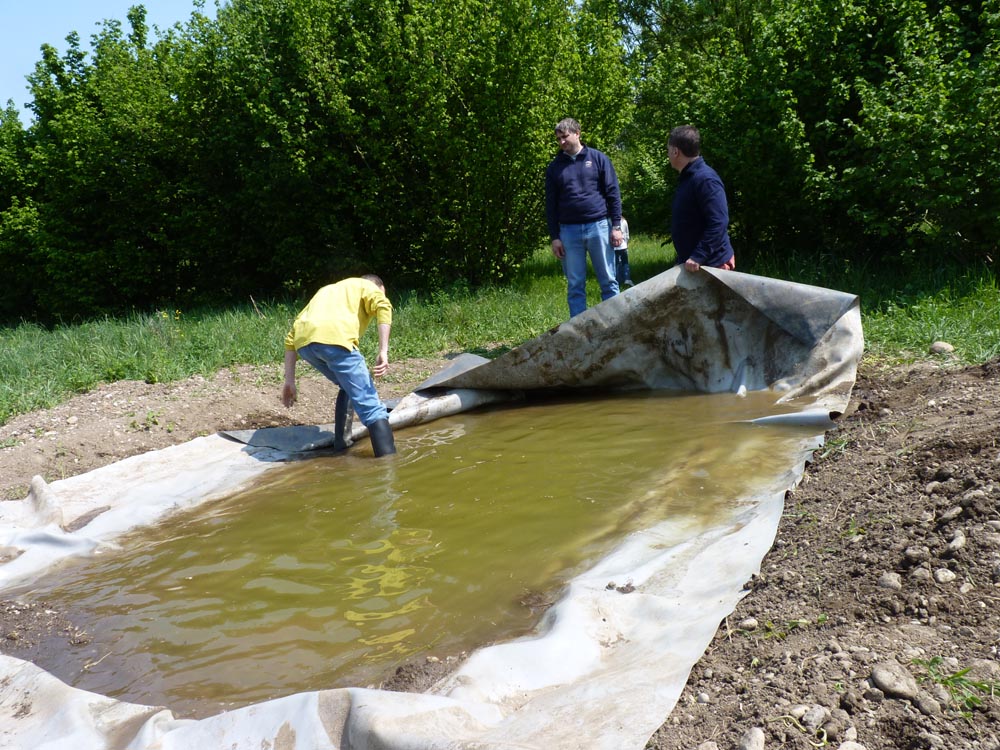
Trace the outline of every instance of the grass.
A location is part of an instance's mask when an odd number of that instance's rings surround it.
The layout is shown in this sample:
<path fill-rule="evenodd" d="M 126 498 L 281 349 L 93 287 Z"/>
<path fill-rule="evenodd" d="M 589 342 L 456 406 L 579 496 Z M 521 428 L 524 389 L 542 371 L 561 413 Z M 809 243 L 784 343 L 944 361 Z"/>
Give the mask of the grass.
<path fill-rule="evenodd" d="M 757 264 L 753 273 L 854 293 L 860 298 L 867 356 L 891 365 L 929 359 L 941 359 L 943 355 L 932 355 L 928 349 L 936 341 L 946 341 L 956 348 L 950 357 L 959 364 L 981 364 L 1000 356 L 1000 294 L 994 268 L 983 266 L 978 267 L 925 265 L 878 267 L 874 261 L 870 267 L 856 267 L 825 256 L 817 259 L 794 256 L 786 259 L 764 261 Z"/>
<path fill-rule="evenodd" d="M 279 379 L 283 337 L 299 306 L 291 301 L 249 302 L 241 307 L 195 310 L 167 309 L 46 329 L 30 323 L 0 329 L 0 425 L 21 413 L 52 406 L 105 382 L 127 379 L 168 382 L 241 364 L 274 364 L 275 383 Z M 868 357 L 891 364 L 933 357 L 927 350 L 935 340 L 946 340 L 956 348 L 952 358 L 959 363 L 978 363 L 1000 356 L 1000 296 L 995 277 L 987 271 L 934 269 L 901 274 L 896 268 L 877 276 L 862 269 L 789 257 L 778 264 L 758 261 L 754 273 L 856 293 L 861 299 Z M 472 291 L 460 284 L 427 295 L 388 290 L 395 306 L 391 358 L 433 357 L 449 352 L 471 352 L 491 356 L 522 343 L 566 319 L 565 282 L 559 265 L 546 246 L 528 260 L 510 285 Z M 669 268 L 674 258 L 672 249 L 655 236 L 634 236 L 629 251 L 633 279 L 638 283 Z M 373 357 L 376 340 L 372 329 L 360 343 L 365 356 Z M 599 289 L 591 273 L 587 292 L 591 305 L 599 301 Z"/>

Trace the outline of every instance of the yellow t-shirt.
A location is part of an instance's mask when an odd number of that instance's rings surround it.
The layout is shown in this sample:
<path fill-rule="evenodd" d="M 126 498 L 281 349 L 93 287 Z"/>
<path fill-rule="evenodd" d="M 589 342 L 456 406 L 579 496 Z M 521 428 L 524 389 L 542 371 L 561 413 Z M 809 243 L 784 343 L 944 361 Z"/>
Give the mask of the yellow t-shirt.
<path fill-rule="evenodd" d="M 341 346 L 349 350 L 357 349 L 360 336 L 364 333 L 373 317 L 377 317 L 378 324 L 392 324 L 392 306 L 385 294 L 372 281 L 361 278 L 348 278 L 340 282 L 322 287 L 298 315 L 285 339 L 285 349 L 297 350 L 311 343 L 319 343 Z"/>

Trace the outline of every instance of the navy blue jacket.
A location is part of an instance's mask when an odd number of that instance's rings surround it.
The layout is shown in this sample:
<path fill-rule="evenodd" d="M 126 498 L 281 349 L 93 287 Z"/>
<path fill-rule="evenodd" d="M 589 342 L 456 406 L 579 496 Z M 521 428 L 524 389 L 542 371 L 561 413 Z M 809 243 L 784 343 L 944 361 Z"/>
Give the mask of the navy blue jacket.
<path fill-rule="evenodd" d="M 729 221 L 728 206 L 724 186 L 720 177 L 701 157 L 686 166 L 681 172 L 672 205 L 671 234 L 677 257 L 677 263 L 682 263 L 690 258 L 702 265 L 719 268 L 732 258 L 734 253 L 727 230 Z"/>
<path fill-rule="evenodd" d="M 584 146 L 575 159 L 560 151 L 548 166 L 545 175 L 546 197 L 546 215 L 550 239 L 560 238 L 559 224 L 577 224 L 594 222 L 608 217 L 614 225 L 620 221 L 622 213 L 620 192 L 617 175 L 610 160 L 602 151 Z"/>

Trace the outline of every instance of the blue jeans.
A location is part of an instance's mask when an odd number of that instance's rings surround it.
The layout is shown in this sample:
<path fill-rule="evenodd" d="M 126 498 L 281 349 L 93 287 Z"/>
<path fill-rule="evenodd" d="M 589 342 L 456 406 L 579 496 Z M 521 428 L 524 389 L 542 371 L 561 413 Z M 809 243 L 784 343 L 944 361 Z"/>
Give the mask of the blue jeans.
<path fill-rule="evenodd" d="M 630 266 L 627 248 L 618 247 L 614 250 L 616 260 L 615 271 L 616 279 L 620 290 L 624 287 L 628 287 L 633 285 L 631 278 Z"/>
<path fill-rule="evenodd" d="M 571 318 L 587 309 L 586 288 L 587 258 L 588 254 L 600 287 L 602 300 L 606 300 L 618 294 L 618 283 L 615 277 L 615 258 L 613 248 L 610 242 L 610 226 L 607 218 L 596 222 L 580 224 L 560 224 L 560 238 L 565 249 L 565 256 L 562 260 L 563 269 L 567 279 L 567 300 Z"/>
<path fill-rule="evenodd" d="M 364 356 L 357 350 L 349 350 L 343 347 L 318 343 L 311 343 L 299 349 L 298 354 L 327 378 L 336 384 L 346 392 L 353 407 L 364 425 L 368 426 L 377 421 L 388 418 L 388 411 L 378 395 Z"/>

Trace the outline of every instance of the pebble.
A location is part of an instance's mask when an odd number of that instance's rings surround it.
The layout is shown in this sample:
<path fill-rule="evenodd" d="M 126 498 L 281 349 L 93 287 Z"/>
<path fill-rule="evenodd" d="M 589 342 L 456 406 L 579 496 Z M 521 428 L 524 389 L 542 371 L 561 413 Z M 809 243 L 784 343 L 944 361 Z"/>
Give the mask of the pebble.
<path fill-rule="evenodd" d="M 872 703 L 879 703 L 883 701 L 885 697 L 884 692 L 876 687 L 869 687 L 863 691 L 863 699 Z"/>
<path fill-rule="evenodd" d="M 758 628 L 759 624 L 756 618 L 752 617 L 747 617 L 740 621 L 738 628 L 742 630 L 752 631 Z"/>
<path fill-rule="evenodd" d="M 969 678 L 975 681 L 996 684 L 1000 683 L 1000 663 L 994 659 L 980 659 L 973 660 L 969 667 Z"/>
<path fill-rule="evenodd" d="M 759 727 L 751 727 L 741 738 L 737 746 L 737 750 L 764 750 L 765 744 L 765 732 Z"/>
<path fill-rule="evenodd" d="M 849 740 L 842 743 L 838 746 L 837 750 L 867 750 L 865 746 L 859 743 L 854 741 Z"/>
<path fill-rule="evenodd" d="M 938 340 L 932 343 L 929 348 L 929 352 L 932 354 L 949 354 L 954 352 L 955 348 L 953 345 L 947 342 Z"/>
<path fill-rule="evenodd" d="M 941 523 L 946 523 L 960 516 L 963 512 L 963 508 L 960 506 L 955 506 L 942 513 L 939 519 Z"/>
<path fill-rule="evenodd" d="M 915 700 L 915 704 L 922 713 L 928 716 L 934 717 L 941 716 L 943 712 L 941 705 L 936 699 L 931 696 L 924 693 L 919 693 Z"/>
<path fill-rule="evenodd" d="M 828 709 L 822 706 L 817 705 L 810 708 L 801 718 L 801 723 L 809 729 L 815 730 L 830 718 L 830 713 Z"/>
<path fill-rule="evenodd" d="M 901 698 L 913 701 L 918 696 L 918 688 L 916 680 L 908 670 L 897 662 L 893 661 L 886 661 L 875 665 L 872 670 L 871 680 L 874 686 L 890 697 Z"/>
<path fill-rule="evenodd" d="M 893 590 L 902 590 L 902 580 L 900 574 L 893 572 L 886 572 L 881 575 L 878 582 L 878 587 Z"/>
<path fill-rule="evenodd" d="M 938 684 L 934 684 L 931 688 L 931 693 L 939 702 L 947 704 L 951 699 L 951 698 L 946 688 L 942 685 Z"/>
<path fill-rule="evenodd" d="M 935 570 L 933 575 L 936 582 L 940 584 L 944 584 L 952 582 L 957 578 L 957 575 L 952 571 L 946 568 L 940 568 Z"/>
<path fill-rule="evenodd" d="M 948 553 L 953 553 L 959 551 L 966 545 L 967 539 L 963 531 L 958 531 L 947 546 Z"/>
<path fill-rule="evenodd" d="M 788 713 L 797 720 L 801 721 L 802 718 L 809 709 L 809 706 L 799 704 L 791 708 Z"/>
<path fill-rule="evenodd" d="M 962 506 L 965 507 L 979 500 L 983 500 L 987 498 L 986 492 L 981 489 L 972 489 L 965 493 L 961 498 Z"/>

